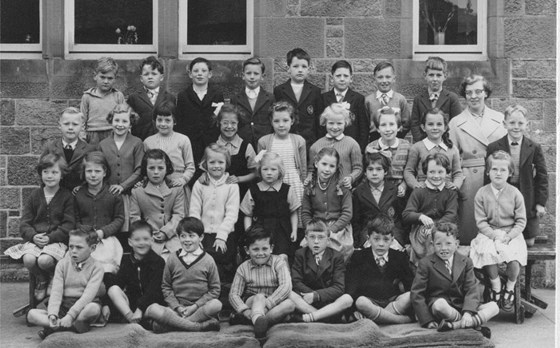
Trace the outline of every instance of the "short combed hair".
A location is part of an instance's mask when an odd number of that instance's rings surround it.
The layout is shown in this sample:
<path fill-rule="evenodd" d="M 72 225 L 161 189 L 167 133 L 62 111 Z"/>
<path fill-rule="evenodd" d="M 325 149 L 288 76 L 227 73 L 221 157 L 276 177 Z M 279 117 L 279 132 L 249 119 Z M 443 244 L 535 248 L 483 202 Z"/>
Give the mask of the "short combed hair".
<path fill-rule="evenodd" d="M 261 59 L 255 56 L 244 61 L 242 66 L 243 68 L 243 73 L 248 65 L 257 65 L 261 67 L 261 73 L 264 74 L 265 72 L 265 65 L 261 60 Z"/>
<path fill-rule="evenodd" d="M 140 65 L 140 71 L 141 73 L 144 66 L 149 66 L 153 70 L 157 70 L 160 74 L 164 74 L 164 67 L 160 61 L 154 56 L 149 56 L 142 61 Z"/>
<path fill-rule="evenodd" d="M 141 219 L 131 223 L 129 227 L 129 238 L 131 238 L 133 234 L 137 231 L 142 230 L 146 230 L 151 234 L 149 235 L 153 235 L 153 227 L 146 221 L 142 219 Z"/>
<path fill-rule="evenodd" d="M 284 166 L 283 161 L 280 155 L 274 152 L 266 151 L 262 156 L 262 158 L 257 163 L 257 174 L 262 180 L 262 175 L 261 170 L 263 166 L 268 165 L 277 164 L 279 173 L 279 181 L 283 178 L 285 174 L 285 170 Z"/>
<path fill-rule="evenodd" d="M 442 166 L 446 171 L 447 174 L 451 173 L 451 164 L 449 159 L 446 154 L 442 153 L 433 153 L 428 155 L 422 163 L 422 169 L 425 175 L 426 174 L 427 174 L 429 162 L 433 161 L 438 165 Z"/>
<path fill-rule="evenodd" d="M 528 112 L 526 108 L 518 104 L 516 104 L 514 105 L 508 106 L 504 112 L 505 119 L 507 120 L 513 113 L 518 112 L 522 114 L 526 119 L 528 115 Z"/>
<path fill-rule="evenodd" d="M 63 154 L 58 152 L 47 152 L 39 158 L 39 161 L 36 168 L 38 175 L 41 178 L 43 170 L 50 168 L 58 164 L 59 168 L 61 172 L 61 178 L 68 173 L 68 165 Z"/>
<path fill-rule="evenodd" d="M 471 74 L 471 75 L 464 77 L 464 78 L 460 85 L 459 93 L 461 96 L 466 98 L 466 87 L 475 83 L 479 81 L 481 81 L 483 84 L 484 91 L 486 92 L 486 98 L 490 97 L 492 90 L 490 84 L 484 76 L 475 74 Z"/>
<path fill-rule="evenodd" d="M 367 233 L 370 237 L 374 232 L 383 235 L 389 235 L 393 236 L 394 223 L 393 218 L 383 213 L 378 215 L 373 219 L 368 222 L 365 229 Z"/>
<path fill-rule="evenodd" d="M 74 107 L 68 107 L 63 110 L 59 119 L 59 123 L 60 121 L 60 120 L 65 114 L 68 115 L 79 115 L 82 123 L 82 125 L 85 121 L 85 117 L 84 115 L 78 108 Z"/>
<path fill-rule="evenodd" d="M 154 111 L 153 116 L 153 120 L 157 120 L 157 116 L 172 116 L 174 121 L 176 121 L 175 117 L 175 113 L 176 109 L 175 105 L 172 101 L 168 100 L 166 100 L 157 106 Z"/>
<path fill-rule="evenodd" d="M 207 65 L 209 71 L 212 71 L 212 66 L 211 62 L 207 59 L 202 57 L 197 57 L 191 61 L 188 67 L 188 71 L 192 71 L 193 67 L 198 63 L 203 63 Z"/>
<path fill-rule="evenodd" d="M 197 218 L 193 217 L 186 217 L 179 221 L 179 222 L 176 229 L 176 235 L 178 236 L 183 232 L 191 233 L 190 232 L 197 234 L 200 238 L 204 233 L 204 226 L 201 220 Z"/>
<path fill-rule="evenodd" d="M 131 107 L 126 103 L 120 103 L 115 106 L 115 107 L 108 115 L 106 119 L 109 124 L 112 124 L 113 119 L 115 114 L 129 114 L 130 125 L 132 126 L 136 124 L 139 119 L 139 115 L 132 111 Z"/>
<path fill-rule="evenodd" d="M 340 60 L 336 62 L 335 62 L 332 67 L 331 70 L 331 74 L 333 74 L 335 73 L 337 69 L 344 68 L 348 69 L 350 73 L 351 76 L 353 73 L 352 65 L 347 61 L 345 60 Z"/>
<path fill-rule="evenodd" d="M 245 232 L 245 236 L 243 241 L 243 245 L 248 248 L 254 243 L 259 240 L 267 239 L 271 240 L 271 234 L 270 230 L 266 229 L 259 225 L 253 225 Z"/>
<path fill-rule="evenodd" d="M 300 48 L 294 48 L 287 53 L 287 65 L 290 66 L 294 58 L 297 58 L 301 60 L 306 60 L 310 65 L 311 61 L 311 58 L 309 54 L 304 50 Z"/>
<path fill-rule="evenodd" d="M 489 173 L 492 166 L 493 161 L 497 160 L 501 160 L 508 161 L 508 165 L 509 175 L 512 175 L 514 172 L 514 163 L 512 158 L 510 154 L 502 150 L 498 150 L 489 155 L 486 160 L 486 171 L 487 175 Z"/>
<path fill-rule="evenodd" d="M 279 112 L 287 112 L 291 116 L 290 117 L 294 122 L 294 126 L 296 123 L 296 119 L 295 110 L 292 104 L 286 101 L 279 101 L 272 104 L 269 109 L 269 117 L 270 121 L 272 121 L 274 113 Z"/>
<path fill-rule="evenodd" d="M 376 73 L 386 68 L 389 68 L 389 66 L 392 70 L 394 74 L 395 71 L 394 66 L 388 61 L 385 61 L 378 63 L 375 67 L 373 71 L 373 73 L 374 77 Z"/>
<path fill-rule="evenodd" d="M 327 224 L 325 220 L 321 218 L 313 218 L 307 223 L 305 231 L 306 236 L 309 232 L 326 232 L 328 237 L 330 234 L 330 232 L 328 228 Z"/>
<path fill-rule="evenodd" d="M 98 236 L 95 230 L 92 226 L 87 225 L 83 225 L 75 229 L 69 231 L 69 237 L 75 236 L 80 237 L 86 238 L 86 242 L 90 247 L 97 244 L 98 240 Z"/>
<path fill-rule="evenodd" d="M 105 171 L 105 176 L 103 180 L 104 182 L 110 178 L 111 174 L 111 170 L 108 162 L 103 152 L 99 151 L 93 151 L 86 154 L 82 160 L 81 169 L 81 179 L 85 182 L 85 168 L 88 163 L 93 163 L 102 166 Z"/>
<path fill-rule="evenodd" d="M 333 116 L 338 115 L 342 115 L 345 123 L 345 127 L 350 126 L 353 122 L 354 115 L 348 110 L 340 103 L 333 103 L 325 108 L 324 112 L 320 116 L 320 125 L 325 126 L 327 122 L 327 118 Z"/>
<path fill-rule="evenodd" d="M 458 228 L 456 224 L 455 223 L 447 222 L 436 222 L 432 230 L 432 240 L 434 240 L 436 231 L 437 232 L 444 233 L 448 236 L 452 236 L 456 239 L 458 239 Z"/>
<path fill-rule="evenodd" d="M 151 149 L 146 151 L 142 160 L 141 167 L 141 176 L 146 178 L 147 174 L 147 165 L 149 159 L 158 160 L 163 160 L 166 166 L 166 172 L 165 176 L 171 175 L 174 171 L 173 165 L 169 157 L 163 150 L 159 149 Z"/>
<path fill-rule="evenodd" d="M 426 60 L 425 71 L 426 72 L 429 70 L 437 70 L 441 71 L 445 74 L 447 74 L 447 67 L 448 69 L 447 63 L 443 58 L 436 56 L 431 56 Z"/>
<path fill-rule="evenodd" d="M 366 152 L 364 156 L 364 168 L 366 168 L 371 164 L 378 163 L 382 166 L 383 170 L 387 173 L 389 171 L 391 164 L 391 159 L 379 152 Z"/>
<path fill-rule="evenodd" d="M 107 73 L 112 72 L 116 75 L 118 72 L 119 67 L 115 60 L 111 57 L 102 57 L 97 60 L 95 71 L 97 73 L 103 73 L 103 74 Z"/>
<path fill-rule="evenodd" d="M 211 143 L 205 148 L 202 159 L 201 158 L 200 166 L 206 170 L 208 170 L 207 160 L 210 152 L 218 153 L 224 155 L 226 160 L 226 170 L 230 167 L 231 163 L 231 156 L 225 146 L 215 143 Z"/>
<path fill-rule="evenodd" d="M 397 126 L 400 127 L 402 126 L 402 122 L 400 112 L 396 110 L 389 106 L 384 106 L 378 110 L 378 114 L 377 117 L 374 117 L 373 120 L 376 127 L 379 128 L 380 120 L 381 116 L 386 115 L 394 115 L 396 120 Z"/>

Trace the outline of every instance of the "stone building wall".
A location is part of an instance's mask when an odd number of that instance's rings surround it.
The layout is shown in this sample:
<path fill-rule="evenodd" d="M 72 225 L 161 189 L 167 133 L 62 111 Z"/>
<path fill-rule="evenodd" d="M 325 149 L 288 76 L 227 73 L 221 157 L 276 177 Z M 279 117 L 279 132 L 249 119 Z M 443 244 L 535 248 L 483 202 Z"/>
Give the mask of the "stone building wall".
<path fill-rule="evenodd" d="M 412 2 L 408 0 L 255 0 L 254 53 L 264 59 L 266 66 L 265 90 L 287 80 L 285 53 L 295 47 L 303 47 L 313 58 L 310 80 L 324 89 L 331 88 L 329 77 L 331 65 L 340 58 L 350 61 L 354 69 L 353 88 L 366 95 L 374 91 L 372 71 L 378 61 L 388 59 L 395 65 L 397 76 L 396 90 L 405 95 L 411 104 L 415 95 L 423 88 L 423 62 L 412 60 Z M 547 208 L 549 213 L 542 221 L 542 233 L 555 243 L 556 171 L 556 0 L 492 0 L 488 6 L 488 59 L 484 61 L 449 61 L 449 77 L 445 84 L 450 90 L 457 91 L 462 77 L 472 72 L 482 74 L 490 80 L 495 90 L 487 102 L 490 107 L 503 112 L 508 105 L 519 103 L 527 107 L 530 113 L 529 136 L 543 145 L 549 172 L 550 196 Z M 0 60 L 0 251 L 19 241 L 19 219 L 23 202 L 38 182 L 34 167 L 45 142 L 58 134 L 57 120 L 64 107 L 78 105 L 83 90 L 93 85 L 93 60 L 67 60 L 60 51 L 60 40 L 51 40 L 53 44 L 47 44 L 43 60 Z M 160 44 L 160 55 L 166 70 L 165 87 L 175 94 L 189 84 L 186 72 L 187 61 L 177 59 L 175 43 L 171 40 Z M 243 87 L 240 60 L 215 61 L 213 82 L 224 91 L 226 98 Z M 126 94 L 140 86 L 138 60 L 117 60 L 121 68 L 116 86 Z M 535 274 L 539 286 L 555 286 L 554 262 L 543 262 L 536 267 Z M 170 0 L 165 6 L 177 4 Z M 176 12 L 166 9 L 167 14 Z"/>

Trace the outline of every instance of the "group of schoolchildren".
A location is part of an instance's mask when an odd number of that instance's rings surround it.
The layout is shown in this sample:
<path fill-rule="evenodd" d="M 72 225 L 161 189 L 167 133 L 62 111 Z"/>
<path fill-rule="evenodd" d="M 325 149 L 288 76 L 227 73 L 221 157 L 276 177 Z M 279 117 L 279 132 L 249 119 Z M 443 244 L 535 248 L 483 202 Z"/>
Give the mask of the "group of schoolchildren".
<path fill-rule="evenodd" d="M 47 308 L 28 311 L 27 322 L 44 327 L 39 333 L 42 338 L 57 330 L 88 331 L 92 324 L 107 321 L 139 323 L 155 332 L 220 330 L 218 315 L 223 307 L 231 308 L 230 324 L 253 324 L 256 338 L 264 339 L 271 325 L 287 320 L 294 322 L 345 322 L 365 318 L 380 324 L 418 322 L 423 327 L 444 331 L 461 328 L 479 328 L 502 309 L 510 311 L 513 305 L 513 287 L 527 254 L 523 233 L 527 222 L 524 196 L 507 179 L 516 174 L 519 181 L 532 180 L 534 169 L 542 173 L 542 152 L 533 142 L 541 162 L 526 164 L 524 155 L 490 144 L 489 148 L 502 150 L 487 155 L 486 171 L 491 183 L 477 189 L 474 210 L 479 234 L 471 243 L 470 257 L 457 252 L 459 241 L 457 224 L 464 180 L 461 153 L 448 136 L 449 120 L 463 111 L 457 95 L 443 88 L 447 63 L 437 56 L 427 60 L 425 72 L 427 87 L 414 100 L 411 114 L 405 98 L 394 90 L 395 70 L 389 61 L 377 64 L 374 73 L 377 91 L 366 97 L 350 89 L 352 65 L 342 60 L 332 66 L 332 90 L 325 93 L 307 81 L 311 59 L 303 49 L 294 49 L 286 55 L 290 79 L 269 93 L 261 87 L 266 66 L 255 56 L 242 63 L 245 88 L 224 105 L 223 95 L 209 83 L 213 64 L 204 58 L 195 58 L 187 68 L 192 84 L 175 98 L 161 86 L 164 76 L 163 65 L 153 56 L 141 62 L 142 89 L 126 98 L 113 87 L 119 69 L 113 58 L 100 58 L 95 71 L 96 86 L 84 92 L 80 108 L 66 108 L 58 121 L 62 136 L 48 144 L 36 167 L 42 183 L 25 204 L 21 220 L 21 234 L 25 242 L 5 252 L 22 260 L 36 279 L 35 299 L 43 301 L 52 278 Z M 528 114 L 524 107 L 508 107 L 504 124 L 512 140 L 523 141 Z M 483 304 L 473 268 L 484 268 L 492 285 L 489 302 Z M 497 265 L 506 261 L 508 282 L 502 288 Z M 404 137 L 410 129 L 415 142 L 412 146 Z M 229 289 L 229 301 L 219 296 Z"/>

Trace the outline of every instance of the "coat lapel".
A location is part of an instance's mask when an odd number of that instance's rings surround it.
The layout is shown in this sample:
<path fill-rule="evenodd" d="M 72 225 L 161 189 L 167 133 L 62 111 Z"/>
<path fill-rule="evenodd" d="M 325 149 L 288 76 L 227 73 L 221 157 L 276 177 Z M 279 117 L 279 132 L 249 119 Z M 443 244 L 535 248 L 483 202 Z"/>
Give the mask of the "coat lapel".
<path fill-rule="evenodd" d="M 396 196 L 396 187 L 390 184 L 388 183 L 390 182 L 385 182 L 384 188 L 378 205 L 379 207 L 383 207 L 387 202 L 395 196 Z"/>
<path fill-rule="evenodd" d="M 519 165 L 521 168 L 528 159 L 533 151 L 533 144 L 524 135 L 523 140 L 521 145 L 520 154 L 520 161 Z"/>
<path fill-rule="evenodd" d="M 334 90 L 335 89 L 333 89 L 325 93 L 325 106 L 327 106 L 337 102 L 336 96 Z"/>
<path fill-rule="evenodd" d="M 456 283 L 466 265 L 465 266 L 465 261 L 464 259 L 459 257 L 460 256 L 456 253 L 455 253 L 453 261 L 452 270 L 452 283 Z"/>
<path fill-rule="evenodd" d="M 70 165 L 72 165 L 76 162 L 80 160 L 79 159 L 83 157 L 82 154 L 85 152 L 87 145 L 84 141 L 80 140 L 78 140 L 78 142 L 74 151 L 73 154 Z M 60 145 L 62 149 L 62 144 L 60 141 Z"/>
<path fill-rule="evenodd" d="M 304 84 L 298 105 L 302 104 L 310 94 L 311 92 L 311 88 L 310 84 L 306 81 L 305 80 Z"/>
<path fill-rule="evenodd" d="M 246 94 L 243 91 L 237 94 L 237 102 L 251 114 L 253 113 L 253 110 L 252 110 Z M 259 92 L 259 96 L 260 98 L 260 94 Z M 257 98 L 257 102 L 258 104 L 258 100 Z"/>
<path fill-rule="evenodd" d="M 364 183 L 362 187 L 358 192 L 359 195 L 369 204 L 373 207 L 378 208 L 378 205 L 374 198 L 372 193 L 370 189 L 369 190 L 369 185 L 368 183 Z M 385 192 L 385 187 L 384 190 L 382 194 L 382 198 Z M 382 200 L 382 199 L 381 200 L 380 198 L 380 203 Z"/>
<path fill-rule="evenodd" d="M 482 127 L 484 126 L 479 126 L 470 114 L 467 108 L 468 115 L 463 115 L 463 123 L 460 124 L 459 127 L 460 128 L 478 141 L 486 146 L 488 145 L 488 140 L 483 132 Z"/>
<path fill-rule="evenodd" d="M 437 101 L 436 102 L 436 106 L 437 108 L 441 108 L 441 107 L 449 98 L 447 93 L 442 90 L 442 91 L 439 96 Z M 430 103 L 430 107 L 431 106 L 431 102 L 428 103 Z M 429 100 L 429 98 L 428 97 L 428 102 Z"/>
<path fill-rule="evenodd" d="M 267 93 L 263 90 L 262 86 L 259 92 L 253 113 L 257 113 L 266 103 L 267 99 Z M 250 106 L 249 109 L 250 110 L 251 110 Z"/>
<path fill-rule="evenodd" d="M 282 94 L 287 97 L 292 104 L 297 105 L 298 105 L 298 103 L 292 88 L 291 87 L 289 79 L 288 81 L 281 85 L 280 86 L 283 92 Z"/>
<path fill-rule="evenodd" d="M 311 250 L 311 249 L 308 248 L 306 252 L 306 262 L 308 267 L 316 273 L 318 272 L 318 266 L 316 263 L 315 258 Z"/>
<path fill-rule="evenodd" d="M 444 261 L 434 254 L 432 256 L 432 260 L 431 260 L 434 266 L 434 269 L 438 271 L 443 276 L 450 281 L 452 281 L 452 279 L 451 275 L 447 269 L 445 265 Z M 454 260 L 454 265 L 456 262 L 456 260 Z M 456 273 L 455 271 L 454 274 Z"/>
<path fill-rule="evenodd" d="M 422 93 L 421 96 L 421 101 L 424 105 L 424 107 L 426 110 L 430 110 L 432 109 L 432 105 L 430 100 L 429 97 L 428 91 L 424 88 Z M 439 104 L 439 100 L 442 98 L 438 98 L 438 102 Z"/>
<path fill-rule="evenodd" d="M 317 270 L 317 278 L 321 278 L 322 274 L 331 266 L 332 254 L 332 249 L 328 248 L 326 248 L 323 254 L 323 256 Z"/>
<path fill-rule="evenodd" d="M 484 116 L 481 123 L 480 128 L 482 132 L 482 134 L 486 140 L 486 144 L 484 145 L 488 145 L 488 138 L 489 140 L 491 134 L 499 127 L 501 127 L 501 124 L 503 120 L 500 120 L 497 116 L 496 118 L 495 112 L 493 112 L 487 108 L 486 110 L 488 114 Z"/>
<path fill-rule="evenodd" d="M 146 90 L 143 87 L 138 94 L 139 98 L 150 107 L 154 107 L 155 106 L 151 103 L 150 99 L 147 94 Z M 160 88 L 160 93 L 158 93 L 158 97 L 156 99 L 156 105 L 162 96 L 162 88 Z"/>
<path fill-rule="evenodd" d="M 171 189 L 163 182 L 159 189 L 156 187 L 150 182 L 149 181 L 144 190 L 146 194 L 157 197 L 161 198 L 165 198 L 165 197 L 170 195 L 171 193 Z"/>

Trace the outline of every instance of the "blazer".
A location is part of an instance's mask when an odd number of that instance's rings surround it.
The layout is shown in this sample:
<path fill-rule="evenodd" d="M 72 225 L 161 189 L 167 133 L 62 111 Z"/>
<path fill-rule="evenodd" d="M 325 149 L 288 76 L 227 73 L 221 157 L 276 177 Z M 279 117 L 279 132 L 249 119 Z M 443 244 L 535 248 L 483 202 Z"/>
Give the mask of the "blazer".
<path fill-rule="evenodd" d="M 539 144 L 524 136 L 521 144 L 519 170 L 519 189 L 523 196 L 525 203 L 527 218 L 532 218 L 536 216 L 536 210 L 535 208 L 537 204 L 545 206 L 548 199 L 548 177 L 546 164 L 542 149 Z M 510 147 L 507 135 L 488 145 L 487 152 L 487 157 L 496 151 L 501 150 L 510 153 Z M 485 176 L 484 184 L 490 183 L 489 177 Z"/>
<path fill-rule="evenodd" d="M 294 147 L 295 161 L 296 168 L 300 174 L 300 179 L 303 183 L 307 175 L 307 159 L 306 142 L 304 138 L 296 134 L 289 134 L 293 147 Z M 269 150 L 272 148 L 273 134 L 269 134 L 262 137 L 258 140 L 257 153 L 258 153 L 262 150 Z"/>
<path fill-rule="evenodd" d="M 223 94 L 210 84 L 208 87 L 207 93 L 201 101 L 193 89 L 192 84 L 177 95 L 176 123 L 174 130 L 189 137 L 191 143 L 195 164 L 200 163 L 205 148 L 211 143 L 216 142 L 220 133 L 214 113 L 216 103 L 224 102 Z M 195 174 L 195 179 L 199 176 Z M 200 170 L 196 171 L 200 174 Z"/>
<path fill-rule="evenodd" d="M 160 231 L 166 234 L 168 240 L 164 243 L 153 243 L 152 248 L 158 255 L 163 251 L 164 246 L 171 252 L 178 250 L 180 246 L 176 232 L 176 228 L 179 222 L 185 215 L 184 203 L 185 199 L 183 188 L 179 187 L 170 188 L 163 182 L 159 189 L 148 182 L 146 186 L 132 189 L 130 204 L 130 221 L 131 223 L 142 218 L 148 222 L 154 229 L 154 231 Z"/>
<path fill-rule="evenodd" d="M 333 302 L 345 293 L 345 267 L 343 255 L 339 252 L 327 247 L 324 252 L 319 266 L 315 261 L 315 257 L 309 247 L 297 249 L 292 267 L 292 283 L 293 291 L 300 294 L 305 293 L 314 293 L 314 302 L 320 302 L 326 304 Z"/>
<path fill-rule="evenodd" d="M 426 133 L 420 128 L 421 119 L 423 114 L 432 109 L 432 106 L 427 88 L 423 88 L 421 93 L 414 98 L 410 122 L 413 139 L 413 144 L 421 140 L 426 137 Z M 444 88 L 443 88 L 436 103 L 436 107 L 449 115 L 450 119 L 458 115 L 464 110 L 460 103 L 458 95 Z"/>
<path fill-rule="evenodd" d="M 402 292 L 399 287 L 399 282 L 403 285 L 405 292 L 410 290 L 413 279 L 413 274 L 410 268 L 409 259 L 406 253 L 390 249 L 388 252 L 388 261 L 384 267 L 384 272 L 380 269 L 376 262 L 371 248 L 368 248 L 354 251 L 347 268 L 346 293 L 350 294 L 355 301 L 359 296 L 364 296 L 375 299 L 388 299 L 392 297 L 400 295 Z"/>
<path fill-rule="evenodd" d="M 286 82 L 274 88 L 274 96 L 277 101 L 288 101 L 294 106 L 298 121 L 292 127 L 291 132 L 301 135 L 306 140 L 308 149 L 319 137 L 319 122 L 320 116 L 324 109 L 321 94 L 321 89 L 306 80 L 303 87 L 299 102 L 297 101 L 289 79 Z"/>
<path fill-rule="evenodd" d="M 140 117 L 136 124 L 132 126 L 131 133 L 143 141 L 148 137 L 156 133 L 153 120 L 155 116 L 154 110 L 164 102 L 169 101 L 176 105 L 176 100 L 175 96 L 164 89 L 160 85 L 160 90 L 156 99 L 155 104 L 152 104 L 145 88 L 139 89 L 132 94 L 128 96 L 127 102 L 130 106 Z"/>
<path fill-rule="evenodd" d="M 79 139 L 74 150 L 72 158 L 68 166 L 68 173 L 61 179 L 61 186 L 73 191 L 76 186 L 80 186 L 83 182 L 81 178 L 81 163 L 86 153 L 93 151 L 96 149 L 95 145 L 90 145 L 80 139 Z M 49 152 L 60 153 L 64 158 L 64 153 L 62 139 L 58 138 L 47 144 L 41 156 L 42 156 Z"/>
<path fill-rule="evenodd" d="M 390 181 L 385 181 L 383 190 L 378 204 L 375 200 L 368 182 L 364 181 L 357 186 L 352 195 L 353 207 L 352 225 L 355 242 L 355 246 L 362 246 L 368 238 L 367 233 L 364 229 L 369 221 L 373 219 L 377 216 L 382 213 L 389 215 L 395 222 L 395 224 L 400 223 L 401 219 L 402 211 L 404 207 L 402 203 L 404 200 L 398 199 L 397 194 L 397 186 Z"/>
<path fill-rule="evenodd" d="M 349 88 L 344 97 L 343 102 L 348 102 L 350 105 L 350 111 L 355 117 L 351 125 L 347 126 L 344 130 L 344 134 L 348 135 L 357 141 L 360 146 L 361 151 L 363 152 L 368 142 L 369 128 L 369 119 L 365 107 L 365 99 L 363 95 Z M 333 89 L 322 94 L 323 105 L 325 108 L 333 103 L 337 103 L 337 99 Z M 327 133 L 325 127 L 321 127 L 319 137 L 323 136 Z"/>
<path fill-rule="evenodd" d="M 414 310 L 421 326 L 423 326 L 437 319 L 432 315 L 431 308 L 432 304 L 439 298 L 443 298 L 451 305 L 458 310 L 463 312 L 467 311 L 475 313 L 480 303 L 480 292 L 478 286 L 478 282 L 475 277 L 473 264 L 470 258 L 455 252 L 453 260 L 452 271 L 452 276 L 448 271 L 443 260 L 435 254 L 431 254 L 420 260 L 412 286 L 411 291 L 411 299 Z"/>
<path fill-rule="evenodd" d="M 263 136 L 272 133 L 273 130 L 269 116 L 269 109 L 275 101 L 274 95 L 268 92 L 261 87 L 256 101 L 254 111 L 251 107 L 247 96 L 244 89 L 240 92 L 234 95 L 231 100 L 231 104 L 236 105 L 241 111 L 240 123 L 238 129 L 238 134 L 242 139 L 247 141 L 255 148 L 257 148 L 257 141 Z"/>

